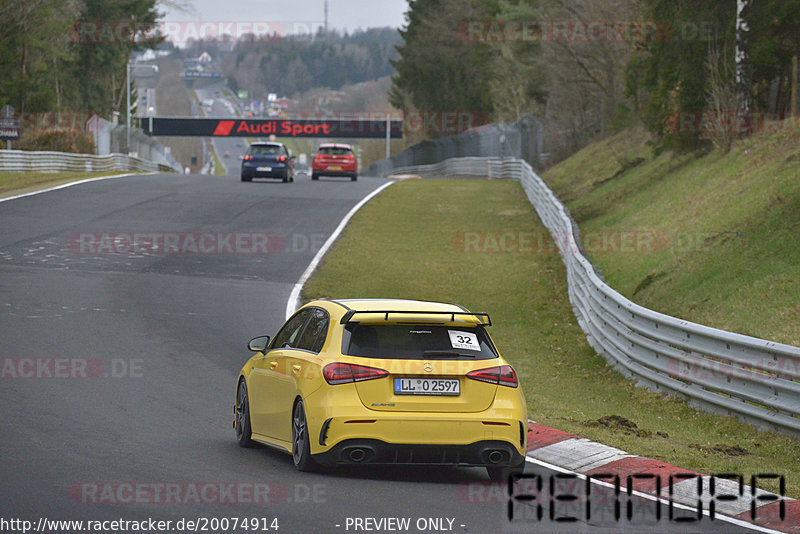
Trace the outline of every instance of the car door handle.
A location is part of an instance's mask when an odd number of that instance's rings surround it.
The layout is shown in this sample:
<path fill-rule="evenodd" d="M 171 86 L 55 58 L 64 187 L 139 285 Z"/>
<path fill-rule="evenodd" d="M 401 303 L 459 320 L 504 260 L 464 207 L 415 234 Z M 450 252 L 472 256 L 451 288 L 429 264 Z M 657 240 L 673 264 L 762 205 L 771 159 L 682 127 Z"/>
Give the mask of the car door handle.
<path fill-rule="evenodd" d="M 278 363 L 277 361 L 271 361 L 270 363 L 270 367 L 271 369 L 275 369 L 277 367 Z"/>
<path fill-rule="evenodd" d="M 301 370 L 301 366 L 299 365 L 293 365 L 293 372 L 295 373 L 299 373 Z"/>

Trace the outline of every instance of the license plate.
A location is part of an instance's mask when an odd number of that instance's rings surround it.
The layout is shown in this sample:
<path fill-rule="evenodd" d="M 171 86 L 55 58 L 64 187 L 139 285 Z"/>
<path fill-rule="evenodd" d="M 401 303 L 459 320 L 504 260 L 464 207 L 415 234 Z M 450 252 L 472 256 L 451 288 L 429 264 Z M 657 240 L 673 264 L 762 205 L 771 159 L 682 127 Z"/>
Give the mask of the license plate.
<path fill-rule="evenodd" d="M 340 166 L 330 166 L 329 165 L 328 170 L 337 171 L 341 171 L 342 169 L 342 167 Z"/>
<path fill-rule="evenodd" d="M 273 169 L 271 167 L 261 166 L 259 167 L 257 167 L 257 171 L 264 172 L 269 172 Z"/>
<path fill-rule="evenodd" d="M 460 381 L 456 379 L 412 378 L 394 378 L 394 393 L 397 395 L 447 395 L 458 396 L 460 393 Z"/>

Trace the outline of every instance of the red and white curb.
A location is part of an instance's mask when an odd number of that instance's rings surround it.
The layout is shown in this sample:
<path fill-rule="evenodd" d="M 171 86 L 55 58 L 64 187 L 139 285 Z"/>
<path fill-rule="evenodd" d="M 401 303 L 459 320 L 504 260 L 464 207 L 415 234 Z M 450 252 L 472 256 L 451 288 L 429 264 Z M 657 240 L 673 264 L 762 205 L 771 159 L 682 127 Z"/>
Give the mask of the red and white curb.
<path fill-rule="evenodd" d="M 757 488 L 754 497 L 749 480 L 735 481 L 720 475 L 713 477 L 713 490 L 711 489 L 712 477 L 656 460 L 634 455 L 618 449 L 530 421 L 528 429 L 527 461 L 566 473 L 575 474 L 583 478 L 604 476 L 596 481 L 602 485 L 611 486 L 607 481 L 617 475 L 622 489 L 627 490 L 626 484 L 630 483 L 635 494 L 653 499 L 660 499 L 695 509 L 700 499 L 707 516 L 712 499 L 716 518 L 764 532 L 800 533 L 800 501 L 785 497 Z M 781 507 L 784 511 L 782 520 L 780 516 Z M 660 486 L 656 492 L 656 479 Z"/>

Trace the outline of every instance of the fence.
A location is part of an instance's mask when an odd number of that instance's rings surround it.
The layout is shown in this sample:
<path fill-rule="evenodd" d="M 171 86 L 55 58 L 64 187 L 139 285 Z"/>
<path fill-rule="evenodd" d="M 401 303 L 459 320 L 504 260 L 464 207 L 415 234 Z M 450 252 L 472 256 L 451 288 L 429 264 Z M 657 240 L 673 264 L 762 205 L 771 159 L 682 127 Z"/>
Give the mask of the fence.
<path fill-rule="evenodd" d="M 475 158 L 457 158 L 430 165 L 394 168 L 390 172 L 398 174 L 410 173 L 425 177 L 446 176 L 476 176 L 519 180 L 535 209 L 557 244 L 567 272 L 569 298 L 578 321 L 592 347 L 621 373 L 652 389 L 678 395 L 698 406 L 719 413 L 736 416 L 763 428 L 775 429 L 800 436 L 800 348 L 712 328 L 655 312 L 631 302 L 608 286 L 582 250 L 577 229 L 567 210 L 527 162 L 517 159 Z"/>
<path fill-rule="evenodd" d="M 174 172 L 173 168 L 167 165 L 121 154 L 112 154 L 100 156 L 59 152 L 41 151 L 0 150 L 0 172 L 27 171 L 53 172 L 66 171 L 91 172 L 126 171 L 159 172 Z"/>
<path fill-rule="evenodd" d="M 96 153 L 101 155 L 125 153 L 129 153 L 138 158 L 159 164 L 179 173 L 183 172 L 183 168 L 177 160 L 169 153 L 167 148 L 156 140 L 144 134 L 141 129 L 131 127 L 130 137 L 128 136 L 126 126 L 122 125 L 115 125 L 99 117 L 92 129 L 95 142 Z"/>
<path fill-rule="evenodd" d="M 413 146 L 392 158 L 377 162 L 366 170 L 365 175 L 382 175 L 394 168 L 406 166 L 432 164 L 452 158 L 465 157 L 513 157 L 522 159 L 537 167 L 542 164 L 542 145 L 543 141 L 542 126 L 535 117 L 529 115 L 512 124 L 500 123 L 490 124 L 469 130 L 457 135 L 434 140 L 426 140 Z"/>

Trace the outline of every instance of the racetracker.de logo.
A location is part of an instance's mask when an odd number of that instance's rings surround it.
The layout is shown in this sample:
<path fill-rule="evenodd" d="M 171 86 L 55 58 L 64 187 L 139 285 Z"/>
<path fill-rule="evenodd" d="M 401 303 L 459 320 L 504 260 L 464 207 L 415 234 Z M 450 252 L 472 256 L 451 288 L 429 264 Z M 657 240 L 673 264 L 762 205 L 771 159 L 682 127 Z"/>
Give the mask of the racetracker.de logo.
<path fill-rule="evenodd" d="M 456 233 L 452 239 L 453 248 L 458 252 L 471 253 L 507 254 L 511 253 L 534 254 L 548 254 L 557 253 L 560 249 L 572 253 L 578 252 L 571 244 L 570 234 L 555 234 L 555 238 L 548 232 L 500 231 L 465 231 Z M 607 230 L 609 231 L 586 232 L 581 235 L 584 249 L 588 254 L 609 253 L 636 254 L 651 254 L 666 250 L 670 245 L 669 237 L 660 231 L 652 230 Z"/>
<path fill-rule="evenodd" d="M 25 379 L 80 379 L 115 378 L 141 378 L 143 374 L 142 365 L 144 360 L 137 358 L 113 358 L 107 361 L 94 357 L 5 357 L 0 359 L 0 379 L 6 380 Z"/>
<path fill-rule="evenodd" d="M 148 254 L 155 255 L 188 254 L 206 255 L 221 254 L 277 254 L 287 250 L 287 241 L 282 234 L 271 232 L 82 232 L 71 234 L 68 238 L 67 248 L 70 252 L 78 254 Z M 291 249 L 296 250 L 299 236 L 308 241 L 308 237 L 298 235 L 291 237 Z"/>
<path fill-rule="evenodd" d="M 230 119 L 218 120 L 209 131 L 211 136 L 261 136 L 276 135 L 282 137 L 293 137 L 340 136 L 351 137 L 361 135 L 368 137 L 384 136 L 386 131 L 386 121 L 387 115 L 392 120 L 391 129 L 395 130 L 396 112 L 347 112 L 326 114 L 301 111 L 292 111 L 292 119 Z M 486 112 L 463 110 L 412 110 L 402 114 L 402 124 L 404 131 L 410 134 L 455 135 L 491 122 L 491 117 Z"/>
<path fill-rule="evenodd" d="M 668 131 L 680 134 L 726 134 L 765 133 L 796 132 L 800 131 L 800 117 L 795 117 L 788 113 L 746 112 L 738 110 L 684 110 L 675 112 L 667 118 L 666 127 Z"/>
<path fill-rule="evenodd" d="M 458 111 L 438 110 L 412 110 L 404 114 L 404 128 L 406 132 L 414 134 L 443 135 L 456 135 L 466 131 L 491 122 L 489 115 L 485 112 L 462 110 Z"/>
<path fill-rule="evenodd" d="M 581 20 L 552 19 L 554 20 L 464 20 L 459 23 L 456 30 L 459 39 L 465 42 L 490 43 L 513 42 L 568 43 L 578 44 L 583 43 L 597 44 L 604 43 L 644 43 L 678 41 L 711 41 L 715 35 L 715 24 L 710 21 L 686 21 L 674 24 L 666 21 L 644 20 L 613 20 L 609 19 Z"/>
<path fill-rule="evenodd" d="M 800 361 L 789 357 L 777 356 L 768 358 L 764 357 L 750 357 L 743 361 L 722 361 L 717 358 L 698 355 L 684 356 L 679 359 L 671 358 L 667 361 L 666 372 L 676 378 L 696 382 L 704 382 L 722 384 L 727 384 L 734 380 L 741 380 L 751 382 L 762 382 L 766 384 L 774 383 L 775 379 L 796 380 L 800 379 Z"/>
<path fill-rule="evenodd" d="M 286 502 L 288 492 L 286 486 L 276 483 L 260 482 L 135 482 L 102 481 L 98 482 L 85 482 L 73 484 L 69 490 L 71 501 L 80 504 L 198 504 L 202 505 L 219 504 L 272 504 Z"/>
<path fill-rule="evenodd" d="M 73 42 L 85 44 L 134 43 L 143 44 L 165 41 L 176 45 L 202 41 L 207 42 L 237 42 L 254 43 L 277 42 L 289 36 L 314 36 L 324 25 L 324 21 L 161 21 L 154 24 L 127 20 L 113 21 L 95 20 L 97 21 L 81 21 L 72 26 L 69 36 Z"/>
<path fill-rule="evenodd" d="M 665 41 L 674 37 L 676 33 L 675 29 L 667 23 L 647 20 L 463 20 L 458 24 L 457 33 L 459 39 L 465 42 L 490 43 L 511 42 L 598 43 L 653 42 Z"/>

